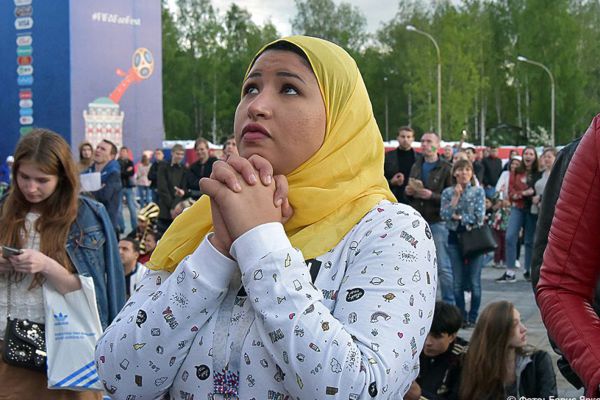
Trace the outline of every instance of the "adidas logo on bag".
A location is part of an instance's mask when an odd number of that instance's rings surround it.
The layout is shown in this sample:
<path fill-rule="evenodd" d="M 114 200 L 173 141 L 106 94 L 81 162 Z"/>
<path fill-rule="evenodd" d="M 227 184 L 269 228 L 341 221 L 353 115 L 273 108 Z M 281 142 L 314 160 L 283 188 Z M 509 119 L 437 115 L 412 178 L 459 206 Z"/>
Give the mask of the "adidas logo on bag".
<path fill-rule="evenodd" d="M 68 315 L 66 314 L 62 314 L 62 312 L 57 313 L 59 314 L 53 314 L 55 323 L 55 326 L 67 325 L 69 322 L 67 321 L 68 317 Z"/>

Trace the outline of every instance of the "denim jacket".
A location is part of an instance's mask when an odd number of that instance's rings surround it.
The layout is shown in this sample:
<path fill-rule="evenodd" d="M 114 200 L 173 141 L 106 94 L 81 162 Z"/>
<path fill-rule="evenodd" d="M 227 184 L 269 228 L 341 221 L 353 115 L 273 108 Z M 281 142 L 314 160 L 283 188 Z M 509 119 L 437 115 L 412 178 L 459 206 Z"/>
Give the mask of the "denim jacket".
<path fill-rule="evenodd" d="M 66 250 L 69 257 L 79 275 L 92 277 L 94 282 L 96 299 L 102 328 L 105 329 L 117 315 L 125 303 L 126 297 L 124 270 L 119 256 L 118 245 L 113 226 L 103 205 L 96 201 L 80 195 L 79 202 L 78 215 L 69 232 L 66 245 Z M 5 195 L 0 200 L 0 208 L 7 196 Z"/>
<path fill-rule="evenodd" d="M 124 270 L 119 256 L 118 245 L 113 226 L 105 208 L 102 204 L 86 197 L 81 196 L 79 200 L 79 206 L 77 218 L 71 227 L 66 244 L 66 250 L 79 275 L 90 276 L 94 280 L 97 305 L 103 330 L 107 327 L 119 312 L 125 303 L 126 297 Z"/>
<path fill-rule="evenodd" d="M 454 186 L 447 187 L 442 193 L 440 213 L 442 220 L 445 220 L 448 230 L 453 231 L 457 231 L 461 222 L 464 227 L 471 226 L 479 226 L 483 224 L 485 212 L 485 193 L 483 188 L 479 186 L 474 186 L 468 183 L 456 206 L 452 208 L 451 202 L 454 192 Z M 451 216 L 456 213 L 462 217 L 462 221 L 453 220 Z"/>

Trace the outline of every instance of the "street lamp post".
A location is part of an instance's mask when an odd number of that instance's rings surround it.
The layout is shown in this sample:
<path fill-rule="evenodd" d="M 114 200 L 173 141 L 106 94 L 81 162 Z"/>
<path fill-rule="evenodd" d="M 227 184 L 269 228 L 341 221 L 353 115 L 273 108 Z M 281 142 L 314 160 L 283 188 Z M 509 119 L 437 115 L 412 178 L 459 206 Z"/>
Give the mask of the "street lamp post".
<path fill-rule="evenodd" d="M 388 141 L 389 126 L 388 121 L 388 96 L 387 83 L 388 79 L 385 75 L 383 79 L 384 81 L 385 101 L 385 140 Z"/>
<path fill-rule="evenodd" d="M 430 34 L 425 32 L 418 29 L 412 25 L 407 25 L 406 28 L 408 30 L 425 36 L 431 40 L 435 47 L 437 55 L 437 130 L 441 140 L 442 136 L 442 97 L 441 90 L 442 84 L 441 63 L 441 59 L 440 50 L 437 41 Z"/>
<path fill-rule="evenodd" d="M 551 144 L 554 148 L 555 144 L 555 83 L 553 75 L 548 67 L 541 63 L 536 61 L 530 60 L 523 56 L 518 56 L 517 59 L 518 61 L 531 64 L 539 67 L 546 71 L 546 72 L 550 78 L 551 86 Z"/>

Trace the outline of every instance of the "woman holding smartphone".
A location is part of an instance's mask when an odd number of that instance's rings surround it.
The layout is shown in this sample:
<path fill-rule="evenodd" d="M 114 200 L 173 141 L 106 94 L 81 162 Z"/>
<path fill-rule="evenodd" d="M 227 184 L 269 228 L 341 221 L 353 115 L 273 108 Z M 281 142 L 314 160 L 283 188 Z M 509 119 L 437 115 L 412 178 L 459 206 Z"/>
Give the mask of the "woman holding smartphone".
<path fill-rule="evenodd" d="M 25 319 L 40 324 L 45 323 L 45 314 L 42 285 L 50 285 L 63 295 L 81 288 L 79 274 L 91 276 L 94 281 L 98 309 L 103 329 L 109 324 L 124 304 L 125 296 L 124 278 L 113 228 L 103 206 L 92 200 L 79 196 L 78 170 L 68 145 L 62 137 L 50 130 L 36 129 L 19 140 L 14 157 L 13 179 L 15 183 L 8 195 L 0 200 L 0 245 L 20 250 L 15 252 L 5 248 L 0 259 L 0 352 L 4 352 L 7 317 Z M 0 380 L 4 389 L 0 395 L 0 399 L 101 399 L 100 392 L 79 392 L 63 390 L 48 390 L 46 373 L 10 365 L 0 359 Z"/>

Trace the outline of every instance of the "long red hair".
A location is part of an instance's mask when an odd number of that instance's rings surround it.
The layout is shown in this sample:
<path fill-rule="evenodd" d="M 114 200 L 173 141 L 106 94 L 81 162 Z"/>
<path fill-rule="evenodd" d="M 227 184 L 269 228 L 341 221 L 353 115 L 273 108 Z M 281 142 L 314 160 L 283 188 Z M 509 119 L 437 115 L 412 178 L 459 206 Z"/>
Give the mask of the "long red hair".
<path fill-rule="evenodd" d="M 24 162 L 31 163 L 45 174 L 58 176 L 58 183 L 56 189 L 48 198 L 35 206 L 40 215 L 34 227 L 40 234 L 40 252 L 52 258 L 69 271 L 74 272 L 74 267 L 67 254 L 65 247 L 69 231 L 72 224 L 76 219 L 78 210 L 79 174 L 69 146 L 61 136 L 54 132 L 44 129 L 35 129 L 21 138 L 17 145 L 14 157 L 12 186 L 0 210 L 0 244 L 21 248 L 24 244 L 22 240 L 22 233 L 25 228 L 25 219 L 32 206 L 26 199 L 18 186 L 18 175 L 20 167 Z M 42 283 L 41 276 L 37 276 L 34 281 L 34 285 Z"/>

